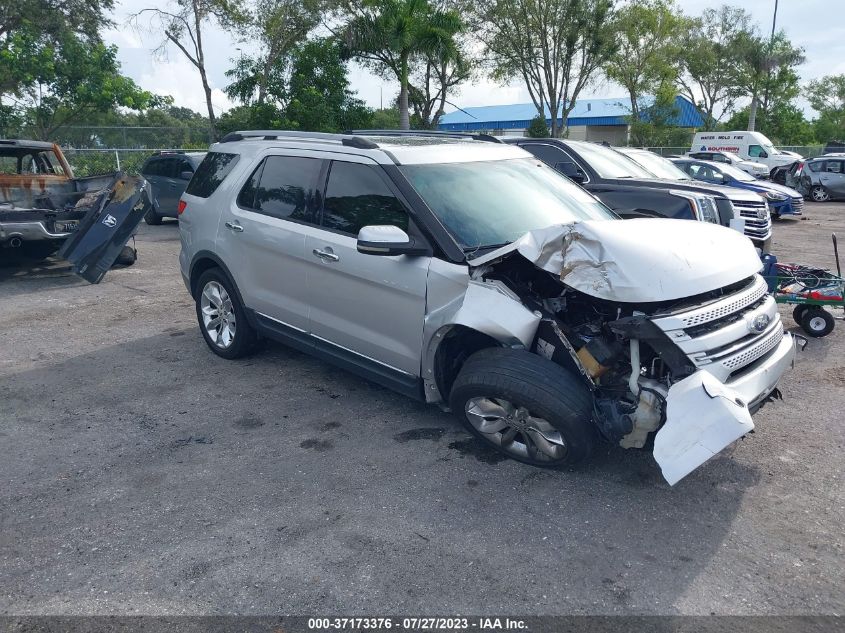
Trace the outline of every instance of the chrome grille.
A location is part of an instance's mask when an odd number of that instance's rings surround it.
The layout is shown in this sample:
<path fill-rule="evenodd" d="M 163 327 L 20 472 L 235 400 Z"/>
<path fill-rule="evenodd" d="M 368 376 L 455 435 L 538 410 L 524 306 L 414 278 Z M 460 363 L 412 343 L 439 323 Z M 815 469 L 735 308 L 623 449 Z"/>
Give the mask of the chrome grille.
<path fill-rule="evenodd" d="M 735 210 L 739 216 L 745 219 L 745 228 L 744 232 L 747 237 L 758 240 L 766 240 L 771 234 L 771 220 L 767 204 L 762 200 L 758 202 L 746 201 L 732 201 Z"/>
<path fill-rule="evenodd" d="M 711 303 L 669 315 L 657 316 L 653 320 L 696 366 L 709 372 L 721 380 L 727 380 L 729 376 L 761 358 L 775 347 L 783 337 L 783 327 L 774 299 L 768 295 L 766 281 L 757 274 L 753 282 L 734 293 Z M 762 333 L 752 326 L 760 316 L 766 317 L 768 324 Z"/>

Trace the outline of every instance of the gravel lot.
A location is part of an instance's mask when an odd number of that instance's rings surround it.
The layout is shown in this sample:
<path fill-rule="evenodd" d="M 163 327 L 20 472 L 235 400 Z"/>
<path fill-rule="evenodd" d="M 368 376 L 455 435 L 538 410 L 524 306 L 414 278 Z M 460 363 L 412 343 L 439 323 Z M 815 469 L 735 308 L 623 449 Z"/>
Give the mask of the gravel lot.
<path fill-rule="evenodd" d="M 755 417 L 759 430 L 670 489 L 648 452 L 605 447 L 593 461 L 571 472 L 536 470 L 479 449 L 449 414 L 409 400 L 275 343 L 250 359 L 230 363 L 211 355 L 203 342 L 177 268 L 178 232 L 175 222 L 140 229 L 136 266 L 111 271 L 98 287 L 77 280 L 62 262 L 0 268 L 0 404 L 0 614 L 493 614 L 843 614 L 845 607 L 843 446 L 845 442 L 845 323 L 824 340 L 812 340 L 781 386 L 785 400 L 768 405 Z M 845 204 L 808 204 L 803 221 L 786 220 L 775 224 L 775 250 L 779 258 L 832 267 L 831 231 L 845 237 Z M 790 309 L 782 309 L 787 327 L 794 327 Z"/>

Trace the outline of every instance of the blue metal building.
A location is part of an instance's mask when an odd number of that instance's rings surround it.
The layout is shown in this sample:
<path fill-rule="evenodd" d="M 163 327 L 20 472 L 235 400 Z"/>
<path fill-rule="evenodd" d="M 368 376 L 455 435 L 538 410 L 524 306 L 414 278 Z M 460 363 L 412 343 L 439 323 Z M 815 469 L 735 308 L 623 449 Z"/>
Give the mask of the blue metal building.
<path fill-rule="evenodd" d="M 607 141 L 613 144 L 623 144 L 627 140 L 629 119 L 631 112 L 631 102 L 629 98 L 613 99 L 585 99 L 577 101 L 567 120 L 570 138 L 574 140 Z M 507 135 L 522 135 L 538 112 L 532 103 L 471 107 L 445 114 L 440 118 L 439 129 L 447 131 L 484 131 Z M 703 117 L 694 104 L 682 96 L 676 96 L 675 103 L 677 114 L 672 123 L 681 127 L 698 128 L 703 126 Z M 644 97 L 639 108 L 644 109 L 653 104 L 653 97 Z M 545 114 L 547 125 L 551 126 L 551 118 L 548 109 Z M 561 121 L 560 112 L 557 120 Z"/>

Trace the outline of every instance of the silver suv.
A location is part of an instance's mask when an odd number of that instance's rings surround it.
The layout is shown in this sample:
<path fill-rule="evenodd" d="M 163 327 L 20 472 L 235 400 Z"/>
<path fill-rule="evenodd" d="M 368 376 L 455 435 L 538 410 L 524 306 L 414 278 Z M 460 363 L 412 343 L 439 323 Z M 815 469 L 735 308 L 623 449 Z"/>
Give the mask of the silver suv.
<path fill-rule="evenodd" d="M 233 133 L 211 148 L 180 200 L 181 272 L 194 301 L 202 334 L 213 353 L 230 360 L 252 351 L 261 338 L 275 339 L 325 359 L 414 398 L 451 408 L 476 437 L 517 460 L 540 466 L 560 466 L 586 458 L 599 440 L 640 448 L 655 431 L 654 454 L 668 482 L 674 483 L 754 427 L 750 415 L 768 399 L 795 357 L 794 339 L 784 330 L 751 242 L 739 233 L 711 224 L 663 219 L 620 220 L 598 200 L 520 148 L 494 142 L 483 136 L 374 132 L 355 135 L 254 131 Z"/>

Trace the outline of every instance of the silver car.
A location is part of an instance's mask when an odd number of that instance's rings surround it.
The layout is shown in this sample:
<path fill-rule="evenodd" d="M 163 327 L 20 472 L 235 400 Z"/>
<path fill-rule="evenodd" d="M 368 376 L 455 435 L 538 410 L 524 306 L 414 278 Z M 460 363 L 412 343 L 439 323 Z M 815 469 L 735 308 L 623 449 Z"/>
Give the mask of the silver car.
<path fill-rule="evenodd" d="M 799 192 L 817 202 L 824 202 L 834 199 L 840 199 L 845 198 L 845 156 L 824 156 L 805 161 L 799 184 Z"/>
<path fill-rule="evenodd" d="M 514 459 L 538 466 L 563 466 L 586 458 L 602 440 L 628 448 L 643 447 L 654 433 L 654 456 L 672 485 L 716 453 L 754 428 L 750 415 L 767 401 L 795 355 L 794 338 L 785 330 L 759 270 L 762 264 L 748 238 L 716 224 L 650 218 L 621 221 L 595 198 L 522 149 L 483 137 L 389 132 L 346 135 L 251 130 L 231 134 L 210 149 L 180 201 L 181 272 L 194 301 L 201 333 L 213 353 L 229 360 L 250 353 L 263 338 L 274 339 L 334 363 L 416 399 L 451 408 L 475 437 Z"/>

